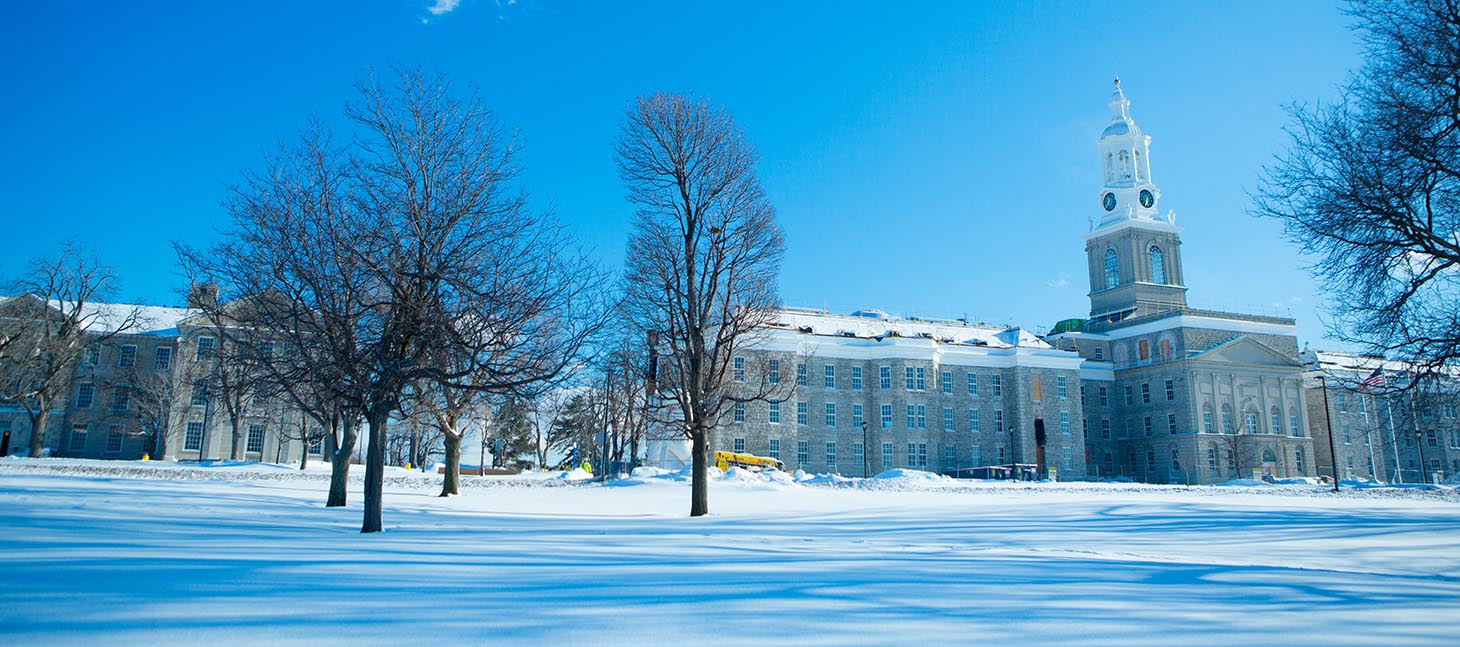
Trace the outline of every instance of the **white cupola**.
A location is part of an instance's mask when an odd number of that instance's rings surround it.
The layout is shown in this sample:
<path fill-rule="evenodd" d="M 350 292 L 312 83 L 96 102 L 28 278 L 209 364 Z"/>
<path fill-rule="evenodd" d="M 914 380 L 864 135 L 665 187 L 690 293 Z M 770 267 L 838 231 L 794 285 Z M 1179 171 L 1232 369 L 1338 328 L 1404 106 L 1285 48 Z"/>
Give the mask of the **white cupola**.
<path fill-rule="evenodd" d="M 1151 181 L 1149 154 L 1150 137 L 1146 136 L 1130 116 L 1130 104 L 1121 87 L 1119 78 L 1115 78 L 1114 91 L 1109 100 L 1110 121 L 1097 141 L 1103 172 L 1103 184 L 1098 193 L 1102 214 L 1096 228 L 1127 220 L 1137 220 L 1172 223 L 1171 216 L 1161 216 L 1158 207 L 1160 191 Z"/>

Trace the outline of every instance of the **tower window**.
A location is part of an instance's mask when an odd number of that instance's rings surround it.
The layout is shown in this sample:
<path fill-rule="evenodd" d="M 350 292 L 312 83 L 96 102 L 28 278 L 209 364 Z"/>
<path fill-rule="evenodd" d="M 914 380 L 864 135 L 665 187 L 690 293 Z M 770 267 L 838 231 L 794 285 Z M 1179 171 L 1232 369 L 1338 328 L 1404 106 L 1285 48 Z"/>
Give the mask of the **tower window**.
<path fill-rule="evenodd" d="M 1104 268 L 1105 288 L 1108 289 L 1119 286 L 1119 278 L 1117 254 L 1114 249 L 1108 249 L 1104 256 Z"/>
<path fill-rule="evenodd" d="M 1166 284 L 1166 276 L 1164 264 L 1164 254 L 1159 246 L 1152 245 L 1148 251 L 1151 279 L 1153 283 L 1162 284 Z"/>

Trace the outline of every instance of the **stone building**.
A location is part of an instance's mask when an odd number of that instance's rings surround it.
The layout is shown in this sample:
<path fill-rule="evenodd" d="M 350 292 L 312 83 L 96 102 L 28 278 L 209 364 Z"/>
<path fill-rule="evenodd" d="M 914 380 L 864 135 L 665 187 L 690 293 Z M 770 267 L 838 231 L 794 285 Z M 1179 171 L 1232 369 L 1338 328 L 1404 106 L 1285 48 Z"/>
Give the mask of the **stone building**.
<path fill-rule="evenodd" d="M 732 359 L 735 381 L 783 386 L 770 401 L 743 403 L 711 434 L 711 449 L 748 452 L 778 458 L 789 468 L 860 476 L 894 468 L 942 471 L 981 466 L 1020 465 L 1033 472 L 1041 463 L 1071 477 L 1084 476 L 1084 442 L 1080 426 L 1079 386 L 1082 360 L 1075 354 L 1057 350 L 1036 336 L 1019 328 L 1000 329 L 957 321 L 897 319 L 872 310 L 842 316 L 809 310 L 788 309 L 777 312 L 774 324 L 745 356 Z"/>
<path fill-rule="evenodd" d="M 1403 379 L 1406 369 L 1403 363 L 1352 354 L 1304 350 L 1302 355 L 1307 372 L 1306 397 L 1319 474 L 1329 474 L 1336 456 L 1340 478 L 1410 483 L 1454 478 L 1460 470 L 1460 380 L 1430 381 L 1407 393 L 1391 393 L 1388 389 Z"/>
<path fill-rule="evenodd" d="M 1149 140 L 1130 116 L 1129 103 L 1118 83 L 1109 103 L 1111 120 L 1097 142 L 1104 181 L 1097 194 L 1101 214 L 1084 237 L 1089 271 L 1090 318 L 1063 322 L 1046 338 L 1058 348 L 1077 354 L 1086 361 L 1085 406 L 1087 468 L 1091 475 L 1173 483 L 1207 483 L 1252 475 L 1253 469 L 1278 477 L 1313 474 L 1314 465 L 1303 395 L 1303 368 L 1298 358 L 1295 323 L 1292 319 L 1196 309 L 1187 306 L 1178 227 L 1174 212 L 1160 213 L 1161 192 L 1152 179 Z"/>
<path fill-rule="evenodd" d="M 138 459 L 145 455 L 155 459 L 195 460 L 229 458 L 232 449 L 230 416 L 220 402 L 223 395 L 216 383 L 218 334 L 196 307 L 176 308 L 125 304 L 87 303 L 87 333 L 95 339 L 68 376 L 64 406 L 51 414 L 43 444 L 52 456 L 109 459 Z M 286 425 L 301 425 L 299 413 L 278 398 L 251 390 L 238 393 L 240 423 L 243 434 L 243 459 L 282 462 L 298 461 L 302 450 L 318 456 L 320 446 L 305 448 L 301 441 L 288 438 Z M 29 417 L 16 403 L 0 403 L 0 440 L 8 454 L 24 454 L 30 438 Z M 36 297 L 24 295 L 0 301 L 0 313 L 19 311 Z M 155 435 L 160 432 L 167 436 L 165 456 L 156 456 Z M 209 298 L 209 291 L 195 289 L 189 300 Z"/>

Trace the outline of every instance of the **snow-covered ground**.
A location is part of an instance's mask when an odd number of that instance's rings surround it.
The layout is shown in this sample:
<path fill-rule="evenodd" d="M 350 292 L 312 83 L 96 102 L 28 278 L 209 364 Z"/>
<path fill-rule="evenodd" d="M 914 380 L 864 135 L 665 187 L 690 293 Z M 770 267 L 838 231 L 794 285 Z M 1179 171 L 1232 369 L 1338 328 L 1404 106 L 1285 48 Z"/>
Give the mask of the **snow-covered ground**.
<path fill-rule="evenodd" d="M 732 645 L 1443 645 L 1460 645 L 1460 497 L 1452 490 L 1367 489 L 1334 494 L 1312 485 L 1186 488 L 1136 485 L 968 483 L 908 472 L 866 481 L 809 476 L 768 478 L 733 470 L 712 483 L 710 518 L 687 519 L 688 485 L 681 475 L 650 471 L 606 486 L 567 480 L 561 473 L 512 478 L 467 478 L 461 497 L 438 499 L 439 477 L 397 470 L 389 475 L 384 533 L 361 535 L 358 481 L 347 509 L 323 509 L 326 472 L 246 464 L 218 466 L 6 459 L 0 470 L 0 643 L 29 645 L 436 644 L 626 645 L 695 644 Z"/>

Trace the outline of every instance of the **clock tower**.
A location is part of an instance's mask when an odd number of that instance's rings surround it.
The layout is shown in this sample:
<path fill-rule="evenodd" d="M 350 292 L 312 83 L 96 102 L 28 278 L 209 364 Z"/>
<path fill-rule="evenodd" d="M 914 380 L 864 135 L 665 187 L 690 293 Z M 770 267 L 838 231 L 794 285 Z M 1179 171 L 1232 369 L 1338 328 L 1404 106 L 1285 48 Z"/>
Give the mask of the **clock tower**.
<path fill-rule="evenodd" d="M 1089 264 L 1091 321 L 1114 322 L 1134 317 L 1185 309 L 1185 294 L 1180 257 L 1180 228 L 1176 226 L 1174 211 L 1163 215 L 1159 211 L 1160 190 L 1152 183 L 1148 150 L 1150 140 L 1131 118 L 1127 99 L 1117 78 L 1109 104 L 1111 120 L 1096 143 L 1103 170 L 1103 184 L 1096 196 L 1100 215 L 1084 238 Z"/>

